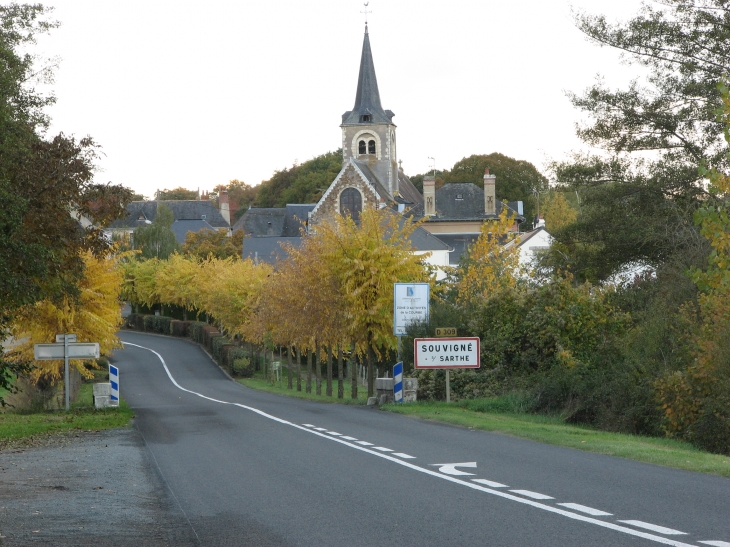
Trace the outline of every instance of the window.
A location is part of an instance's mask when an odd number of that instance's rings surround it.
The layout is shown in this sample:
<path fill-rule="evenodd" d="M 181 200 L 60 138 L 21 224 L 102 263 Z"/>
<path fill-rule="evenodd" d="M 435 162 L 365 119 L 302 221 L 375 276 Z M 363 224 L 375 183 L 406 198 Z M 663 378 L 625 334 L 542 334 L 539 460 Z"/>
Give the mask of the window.
<path fill-rule="evenodd" d="M 370 122 L 371 120 L 371 115 L 369 114 L 365 114 L 361 116 L 361 122 Z"/>
<path fill-rule="evenodd" d="M 374 140 L 370 140 L 368 143 L 368 154 L 376 155 L 376 149 L 375 142 Z"/>
<path fill-rule="evenodd" d="M 366 154 L 366 144 L 364 140 L 360 140 L 358 145 L 359 151 L 358 149 L 359 154 Z"/>
<path fill-rule="evenodd" d="M 359 215 L 362 209 L 362 198 L 360 192 L 354 188 L 347 188 L 342 193 L 340 197 L 340 214 L 343 216 L 351 216 L 355 222 L 359 221 Z"/>

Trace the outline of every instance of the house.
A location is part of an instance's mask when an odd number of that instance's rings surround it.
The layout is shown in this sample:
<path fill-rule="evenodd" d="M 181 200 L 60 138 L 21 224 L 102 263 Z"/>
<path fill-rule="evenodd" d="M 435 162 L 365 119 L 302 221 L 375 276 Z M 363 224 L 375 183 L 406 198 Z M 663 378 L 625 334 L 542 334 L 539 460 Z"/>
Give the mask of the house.
<path fill-rule="evenodd" d="M 156 218 L 159 205 L 164 204 L 172 211 L 174 219 L 171 228 L 180 244 L 184 244 L 188 231 L 197 232 L 204 229 L 213 230 L 224 230 L 229 231 L 230 226 L 212 202 L 199 200 L 180 200 L 176 201 L 133 201 L 127 207 L 127 216 L 123 219 L 117 220 L 104 231 L 110 236 L 115 233 L 132 233 L 137 227 L 154 222 Z"/>

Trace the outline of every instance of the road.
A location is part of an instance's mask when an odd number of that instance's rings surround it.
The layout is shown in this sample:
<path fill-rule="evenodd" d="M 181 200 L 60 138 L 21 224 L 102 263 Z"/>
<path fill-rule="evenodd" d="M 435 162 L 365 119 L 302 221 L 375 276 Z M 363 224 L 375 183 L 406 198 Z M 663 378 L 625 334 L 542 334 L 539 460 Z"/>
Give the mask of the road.
<path fill-rule="evenodd" d="M 301 546 L 594 546 L 646 546 L 657 545 L 730 547 L 730 480 L 536 443 L 506 436 L 423 421 L 362 407 L 315 403 L 250 390 L 230 380 L 198 346 L 188 341 L 124 331 L 125 348 L 113 357 L 120 370 L 120 390 L 136 413 L 135 426 L 141 432 L 159 474 L 185 518 L 195 545 Z"/>

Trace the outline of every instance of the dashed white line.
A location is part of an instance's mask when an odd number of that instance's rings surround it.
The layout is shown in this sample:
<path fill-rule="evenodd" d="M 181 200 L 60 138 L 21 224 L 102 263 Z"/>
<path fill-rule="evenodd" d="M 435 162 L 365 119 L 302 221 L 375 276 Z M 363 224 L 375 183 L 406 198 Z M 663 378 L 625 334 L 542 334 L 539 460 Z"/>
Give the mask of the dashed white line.
<path fill-rule="evenodd" d="M 612 514 L 607 512 L 596 509 L 582 505 L 574 503 L 558 503 L 557 505 L 561 506 L 581 512 L 595 516 L 611 516 Z"/>
<path fill-rule="evenodd" d="M 354 444 L 358 444 L 364 446 L 373 446 L 373 443 L 371 443 L 364 441 L 358 441 Z"/>
<path fill-rule="evenodd" d="M 554 499 L 553 497 L 549 496 L 539 493 L 526 490 L 511 490 L 509 491 L 530 498 L 539 500 Z"/>
<path fill-rule="evenodd" d="M 636 520 L 621 520 L 617 522 L 619 522 L 646 529 L 655 532 L 667 535 L 687 535 L 686 533 L 676 530 Z"/>
<path fill-rule="evenodd" d="M 491 481 L 484 479 L 472 479 L 472 481 L 481 484 L 494 488 L 506 488 L 509 486 L 497 482 Z"/>
<path fill-rule="evenodd" d="M 730 543 L 728 542 L 720 541 L 716 541 L 712 540 L 714 541 L 699 541 L 699 543 L 712 546 L 713 547 L 730 547 Z"/>
<path fill-rule="evenodd" d="M 325 428 L 314 428 L 314 430 L 319 431 L 325 432 L 328 430 Z"/>
<path fill-rule="evenodd" d="M 340 436 L 343 435 L 337 432 L 331 431 L 327 431 L 328 434 L 335 436 Z"/>
<path fill-rule="evenodd" d="M 394 450 L 384 447 L 376 447 L 378 446 L 372 448 L 375 450 L 378 450 L 384 452 L 391 452 Z"/>
<path fill-rule="evenodd" d="M 352 441 L 357 441 L 358 439 L 353 437 L 347 436 L 342 436 L 341 438 L 345 440 Z"/>
<path fill-rule="evenodd" d="M 396 456 L 406 459 L 416 459 L 416 457 L 403 453 L 394 453 L 391 455 Z"/>
<path fill-rule="evenodd" d="M 301 424 L 305 427 L 312 428 L 316 427 L 312 424 Z"/>

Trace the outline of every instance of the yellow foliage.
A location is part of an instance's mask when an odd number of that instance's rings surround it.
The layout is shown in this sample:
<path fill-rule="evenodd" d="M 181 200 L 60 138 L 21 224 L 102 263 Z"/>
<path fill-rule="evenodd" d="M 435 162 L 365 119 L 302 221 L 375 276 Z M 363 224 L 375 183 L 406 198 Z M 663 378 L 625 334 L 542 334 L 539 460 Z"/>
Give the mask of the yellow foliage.
<path fill-rule="evenodd" d="M 99 342 L 101 354 L 107 354 L 120 345 L 116 333 L 121 323 L 120 304 L 119 298 L 122 282 L 122 272 L 116 267 L 121 256 L 97 259 L 89 251 L 83 254 L 85 274 L 80 283 L 80 295 L 77 302 L 66 298 L 57 303 L 46 300 L 37 303 L 22 310 L 12 328 L 12 333 L 15 338 L 24 341 L 14 353 L 16 358 L 33 359 L 33 345 L 37 343 L 54 343 L 56 334 L 72 333 L 77 335 L 79 342 Z M 63 361 L 39 361 L 31 374 L 34 381 L 43 376 L 56 380 L 61 377 L 63 369 Z M 83 375 L 88 376 L 82 361 L 71 361 Z"/>
<path fill-rule="evenodd" d="M 562 193 L 554 192 L 546 199 L 543 209 L 543 213 L 545 220 L 546 229 L 551 232 L 559 230 L 568 225 L 576 221 L 578 212 L 567 201 Z"/>
<path fill-rule="evenodd" d="M 514 215 L 509 217 L 505 209 L 497 220 L 485 222 L 482 226 L 480 235 L 476 242 L 469 247 L 468 256 L 459 268 L 457 287 L 457 299 L 460 304 L 475 303 L 485 299 L 501 289 L 515 286 L 520 275 L 519 256 L 519 235 L 511 231 L 514 221 Z"/>

